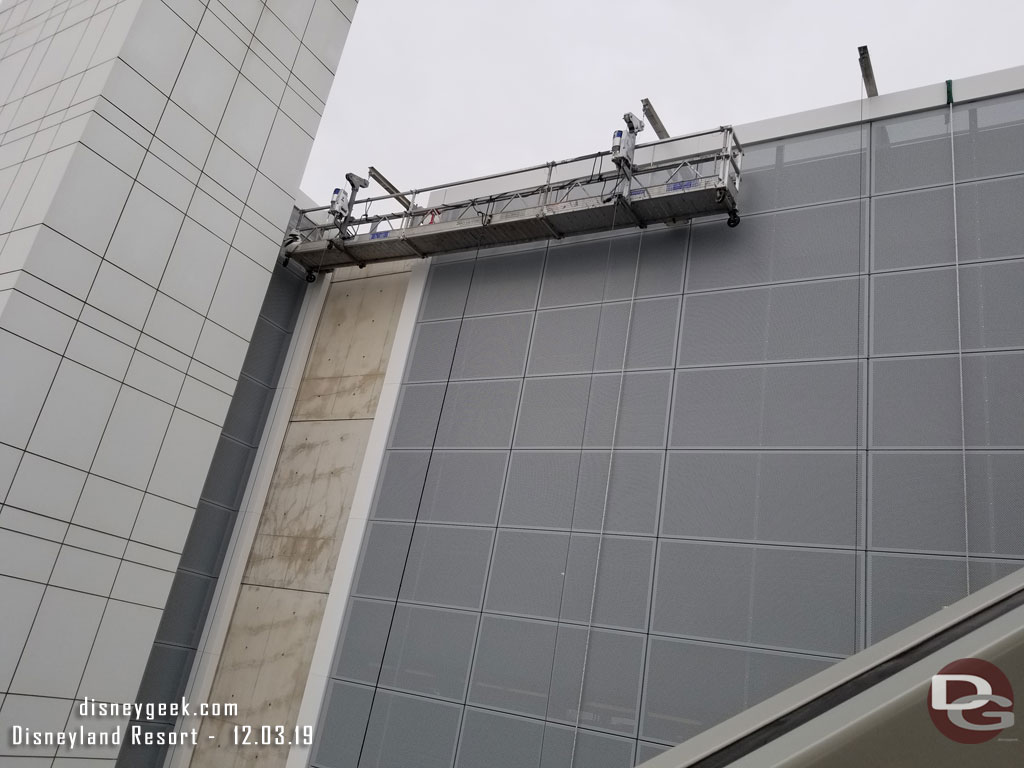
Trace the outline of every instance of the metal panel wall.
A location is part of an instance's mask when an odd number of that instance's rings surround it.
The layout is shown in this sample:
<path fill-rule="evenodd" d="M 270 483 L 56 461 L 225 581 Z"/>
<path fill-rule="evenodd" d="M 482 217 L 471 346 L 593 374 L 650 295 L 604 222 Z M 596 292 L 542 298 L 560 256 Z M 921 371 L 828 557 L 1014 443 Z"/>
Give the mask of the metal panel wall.
<path fill-rule="evenodd" d="M 961 322 L 958 334 L 948 115 L 941 110 L 751 147 L 745 162 L 742 225 L 734 231 L 715 221 L 606 238 L 441 258 L 432 265 L 414 344 L 312 758 L 313 766 L 628 766 L 648 758 L 959 598 L 966 592 L 958 337 L 963 351 L 970 586 L 975 589 L 1022 565 L 1019 521 L 1024 432 L 1018 385 L 1024 376 L 1024 326 L 1019 298 L 1024 276 L 1024 245 L 1019 216 L 997 216 L 1023 202 L 1024 97 L 1008 97 L 955 108 L 960 269 Z"/>

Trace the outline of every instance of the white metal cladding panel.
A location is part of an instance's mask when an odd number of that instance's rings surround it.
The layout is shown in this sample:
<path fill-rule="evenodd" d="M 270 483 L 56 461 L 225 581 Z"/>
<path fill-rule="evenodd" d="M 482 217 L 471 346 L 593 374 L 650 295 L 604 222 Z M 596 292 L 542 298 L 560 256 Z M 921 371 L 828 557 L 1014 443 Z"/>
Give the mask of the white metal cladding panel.
<path fill-rule="evenodd" d="M 753 146 L 746 153 L 742 226 L 732 231 L 717 221 L 438 261 L 431 268 L 398 415 L 367 537 L 323 726 L 339 717 L 337 686 L 367 684 L 349 691 L 357 723 L 314 754 L 316 766 L 378 764 L 382 728 L 401 728 L 405 713 L 385 722 L 381 703 L 413 695 L 436 730 L 426 741 L 439 764 L 470 766 L 489 750 L 546 768 L 570 768 L 573 728 L 579 715 L 576 763 L 622 767 L 703 730 L 954 600 L 966 591 L 951 191 L 945 113 L 938 111 Z M 1023 367 L 1019 207 L 1024 191 L 1011 142 L 1019 128 L 1014 97 L 988 111 L 985 102 L 956 108 L 957 155 L 975 153 L 958 171 L 961 307 L 972 588 L 1024 565 L 1018 521 L 1024 418 L 1018 406 Z M 396 631 L 413 638 L 405 615 L 479 615 L 467 669 L 462 639 L 435 633 L 418 649 L 423 680 L 401 679 L 401 663 L 382 670 L 383 648 L 394 648 Z M 448 707 L 462 708 L 456 734 L 445 725 Z M 1004 172 L 992 169 L 991 152 L 1007 153 Z M 581 669 L 588 624 L 592 625 L 586 670 Z"/>

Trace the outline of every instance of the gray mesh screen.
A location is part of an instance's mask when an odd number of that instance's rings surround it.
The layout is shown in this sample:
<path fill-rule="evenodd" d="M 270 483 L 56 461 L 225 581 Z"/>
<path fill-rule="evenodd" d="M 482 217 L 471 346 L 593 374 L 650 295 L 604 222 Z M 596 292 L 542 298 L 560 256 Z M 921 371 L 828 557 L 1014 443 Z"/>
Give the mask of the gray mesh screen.
<path fill-rule="evenodd" d="M 872 130 L 872 188 L 875 194 L 886 192 L 950 183 L 952 179 L 948 116 L 947 111 L 940 109 L 904 117 L 889 119 L 874 123 Z M 955 128 L 966 127 L 967 115 L 962 113 L 955 118 Z"/>
<path fill-rule="evenodd" d="M 590 388 L 590 376 L 565 376 L 549 378 L 527 378 L 524 384 L 522 400 L 516 430 L 514 445 L 518 448 L 578 448 L 582 445 Z"/>
<path fill-rule="evenodd" d="M 789 654 L 656 637 L 651 636 L 649 646 L 644 709 L 640 734 L 642 738 L 673 744 L 680 742 L 782 690 L 830 666 L 835 660 L 805 655 Z"/>
<path fill-rule="evenodd" d="M 858 320 L 862 290 L 859 278 L 852 278 L 692 295 L 685 298 L 678 365 L 713 364 L 852 357 L 857 356 L 859 333 Z"/>
<path fill-rule="evenodd" d="M 885 554 L 873 553 L 868 556 L 868 587 L 867 618 L 868 642 L 874 643 L 896 632 L 966 596 L 967 571 L 964 558 L 934 557 L 919 555 Z M 970 580 L 973 592 L 1020 568 L 1020 561 L 970 559 Z"/>
<path fill-rule="evenodd" d="M 559 614 L 569 542 L 569 534 L 541 531 L 498 530 L 487 590 L 485 605 L 487 611 L 528 617 L 556 619 Z"/>
<path fill-rule="evenodd" d="M 399 604 L 395 610 L 378 684 L 392 688 L 460 702 L 464 699 L 469 671 L 468 667 L 475 642 L 478 614 L 451 610 Z"/>
<path fill-rule="evenodd" d="M 448 768 L 453 762 L 462 707 L 451 703 L 378 689 L 374 696 L 359 765 L 374 768 L 389 768 L 395 766 L 416 766 L 420 768 Z"/>
<path fill-rule="evenodd" d="M 563 624 L 558 629 L 547 717 L 550 721 L 575 724 L 578 710 L 581 724 L 586 723 L 588 727 L 608 732 L 635 735 L 637 727 L 645 635 L 597 629 L 591 631 L 587 650 L 587 628 Z M 583 684 L 582 708 L 580 704 L 581 680 Z M 586 648 L 586 673 L 584 678 L 584 652 Z"/>
<path fill-rule="evenodd" d="M 445 384 L 424 384 L 402 385 L 389 441 L 390 446 L 394 448 L 430 448 L 433 444 L 437 430 L 442 403 L 445 397 Z"/>
<path fill-rule="evenodd" d="M 417 524 L 414 531 L 399 595 L 402 600 L 452 607 L 460 607 L 479 610 L 483 597 L 484 578 L 487 568 L 494 532 L 489 529 L 451 526 L 423 525 Z"/>
<path fill-rule="evenodd" d="M 665 455 L 659 451 L 617 451 L 610 462 L 608 451 L 583 451 L 580 463 L 578 487 L 575 493 L 574 530 L 597 531 L 603 530 L 607 533 L 656 534 L 662 470 Z M 611 468 L 611 481 L 607 480 Z"/>
<path fill-rule="evenodd" d="M 539 720 L 518 717 L 467 707 L 462 724 L 456 766 L 460 768 L 519 768 L 539 765 L 543 746 L 544 724 Z"/>
<path fill-rule="evenodd" d="M 593 375 L 583 444 L 589 447 L 612 447 L 621 448 L 664 448 L 666 436 L 669 399 L 672 376 L 671 371 L 654 371 L 624 374 Z"/>
<path fill-rule="evenodd" d="M 505 451 L 435 451 L 431 457 L 419 512 L 419 520 L 423 521 L 493 525 L 497 515 L 508 455 Z"/>
<path fill-rule="evenodd" d="M 573 523 L 573 512 L 580 472 L 580 452 L 530 451 L 514 451 L 511 456 L 502 507 L 500 520 L 501 526 L 569 529 Z"/>
<path fill-rule="evenodd" d="M 862 235 L 862 221 L 867 219 L 862 202 L 851 201 L 760 215 L 744 216 L 742 226 L 732 230 L 722 227 L 720 222 L 694 224 L 686 287 L 688 292 L 859 273 L 862 261 L 860 251 L 867 241 Z"/>
<path fill-rule="evenodd" d="M 824 363 L 681 370 L 676 373 L 669 446 L 681 448 L 722 447 L 806 447 L 855 448 L 857 443 L 858 364 L 850 361 Z"/>
<path fill-rule="evenodd" d="M 484 614 L 482 619 L 476 653 L 474 658 L 468 703 L 543 718 L 547 708 L 551 665 L 554 655 L 557 625 L 553 623 Z"/>
<path fill-rule="evenodd" d="M 536 376 L 548 374 L 589 373 L 593 365 L 602 312 L 600 304 L 544 311 L 537 313 L 527 370 L 529 375 Z"/>
<path fill-rule="evenodd" d="M 718 220 L 435 259 L 431 268 L 328 693 L 313 764 L 343 768 L 371 765 L 519 766 L 625 768 L 698 733 L 956 600 L 966 592 L 960 452 L 960 396 L 948 126 L 942 109 L 747 147 L 737 230 Z M 1020 95 L 956 106 L 957 191 L 971 585 L 977 589 L 1024 564 L 1024 410 L 1019 405 L 1024 359 L 1024 219 L 1018 212 L 1024 191 L 1024 99 Z"/>
<path fill-rule="evenodd" d="M 375 685 L 381 672 L 381 664 L 396 605 L 391 602 L 352 598 L 349 604 L 333 666 L 333 677 Z"/>
<path fill-rule="evenodd" d="M 430 271 L 421 305 L 420 320 L 432 320 L 461 317 L 465 309 L 468 293 L 474 270 L 475 261 L 436 264 Z"/>
<path fill-rule="evenodd" d="M 408 382 L 434 382 L 447 380 L 451 371 L 456 342 L 462 325 L 461 319 L 418 324 L 413 338 L 410 356 L 404 380 Z"/>
<path fill-rule="evenodd" d="M 570 541 L 560 615 L 561 621 L 589 623 L 592 615 L 592 623 L 597 626 L 646 631 L 647 626 L 654 553 L 654 540 L 636 537 L 621 537 L 574 534 Z M 600 560 L 598 561 L 598 544 L 600 540 Z M 595 591 L 595 572 L 597 581 Z"/>
<path fill-rule="evenodd" d="M 660 368 L 672 368 L 675 357 L 676 338 L 679 325 L 680 297 L 673 297 L 636 301 L 630 313 L 630 302 L 605 304 L 601 312 L 596 358 L 592 363 L 594 371 L 620 371 L 626 354 L 626 369 Z M 629 330 L 628 347 L 626 343 L 627 326 Z"/>
<path fill-rule="evenodd" d="M 544 748 L 540 768 L 611 768 L 627 768 L 632 765 L 635 742 L 631 739 L 613 736 L 581 728 L 574 738 L 573 728 L 548 724 L 545 729 Z M 575 756 L 573 756 L 575 742 Z"/>
<path fill-rule="evenodd" d="M 434 444 L 442 448 L 507 448 L 511 442 L 520 387 L 520 380 L 507 380 L 452 382 L 448 386 Z"/>
<path fill-rule="evenodd" d="M 957 135 L 955 136 L 957 160 L 957 179 L 971 179 L 1011 173 L 1024 173 L 1024 96 L 1014 95 L 955 107 Z"/>
<path fill-rule="evenodd" d="M 826 654 L 851 654 L 855 647 L 856 588 L 855 557 L 850 551 L 712 544 L 677 541 L 660 542 L 651 630 L 664 634 Z M 714 602 L 706 600 L 708 592 L 718 596 Z"/>
<path fill-rule="evenodd" d="M 724 539 L 852 547 L 856 545 L 858 525 L 858 461 L 855 453 L 731 452 L 669 452 L 668 457 L 660 535 L 690 538 Z"/>
<path fill-rule="evenodd" d="M 516 253 L 508 256 L 481 258 L 477 260 L 466 308 L 466 315 L 487 314 L 535 309 L 544 259 L 544 250 Z"/>
<path fill-rule="evenodd" d="M 502 378 L 522 375 L 524 368 L 533 320 L 533 313 L 521 313 L 467 319 L 463 321 L 451 374 L 452 379 Z"/>
<path fill-rule="evenodd" d="M 431 455 L 428 451 L 388 451 L 385 455 L 371 516 L 376 519 L 393 520 L 415 520 Z"/>
<path fill-rule="evenodd" d="M 600 302 L 604 297 L 608 268 L 608 243 L 602 239 L 587 242 L 571 243 L 552 246 L 549 251 L 540 296 L 540 306 L 546 308 Z"/>

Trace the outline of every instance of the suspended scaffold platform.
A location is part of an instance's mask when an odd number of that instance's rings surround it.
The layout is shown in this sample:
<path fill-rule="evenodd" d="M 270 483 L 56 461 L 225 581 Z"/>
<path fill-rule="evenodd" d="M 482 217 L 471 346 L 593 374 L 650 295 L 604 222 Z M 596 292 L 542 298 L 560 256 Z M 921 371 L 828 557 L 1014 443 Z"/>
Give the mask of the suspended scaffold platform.
<path fill-rule="evenodd" d="M 312 274 L 334 268 L 542 240 L 727 214 L 729 227 L 739 224 L 738 205 L 743 150 L 731 126 L 635 147 L 627 160 L 616 143 L 614 150 L 445 185 L 357 200 L 339 213 L 337 205 L 303 210 L 282 248 L 282 258 L 298 262 Z M 353 198 L 358 184 L 353 180 Z"/>

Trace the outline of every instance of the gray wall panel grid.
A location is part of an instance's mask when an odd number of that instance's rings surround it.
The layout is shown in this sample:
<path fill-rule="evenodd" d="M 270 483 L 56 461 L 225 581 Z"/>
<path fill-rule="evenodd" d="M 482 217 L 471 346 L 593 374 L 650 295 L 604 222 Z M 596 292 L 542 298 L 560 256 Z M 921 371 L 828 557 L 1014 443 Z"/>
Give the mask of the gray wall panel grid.
<path fill-rule="evenodd" d="M 525 765 L 568 768 L 578 714 L 576 765 L 629 765 L 699 732 L 966 594 L 958 339 L 962 346 L 971 589 L 977 589 L 1024 564 L 1020 526 L 1024 412 L 1019 406 L 1024 363 L 1020 290 L 1024 285 L 1024 231 L 1016 212 L 1024 196 L 1024 158 L 1017 145 L 1024 126 L 1024 97 L 1014 96 L 955 106 L 961 324 L 958 335 L 947 113 L 942 109 L 754 145 L 745 154 L 741 226 L 733 231 L 714 221 L 437 260 L 430 270 L 403 390 L 331 686 L 352 686 L 351 708 L 364 714 L 324 767 L 373 764 L 366 682 L 393 696 L 379 669 L 396 611 L 422 606 L 478 614 L 464 697 L 404 687 L 440 707 L 463 708 L 454 733 L 440 727 L 436 755 L 452 765 L 475 766 L 489 749 Z M 415 537 L 437 537 L 438 552 L 454 553 L 468 531 L 478 531 L 451 583 L 436 594 Z M 461 690 L 464 667 L 445 650 L 430 662 L 445 663 L 454 690 Z M 622 377 L 625 323 L 632 323 Z"/>

